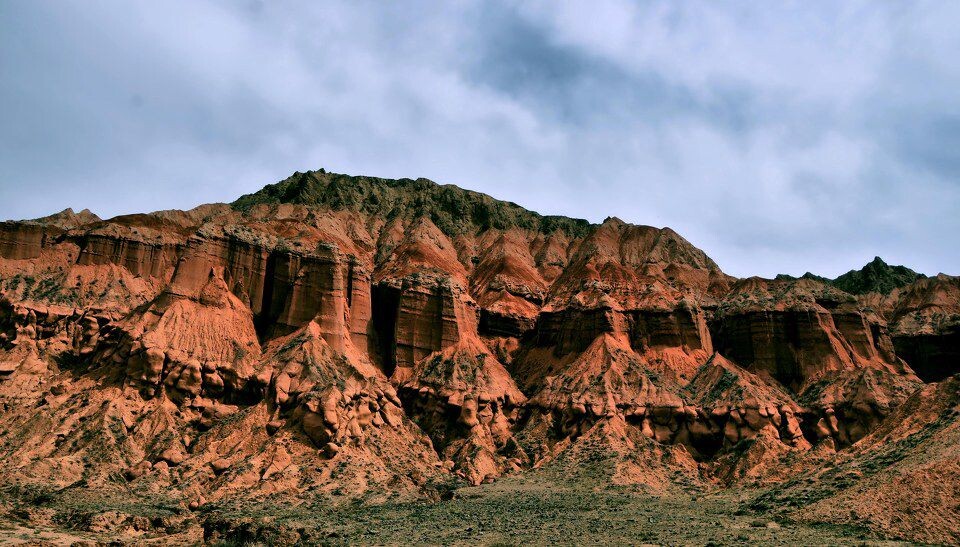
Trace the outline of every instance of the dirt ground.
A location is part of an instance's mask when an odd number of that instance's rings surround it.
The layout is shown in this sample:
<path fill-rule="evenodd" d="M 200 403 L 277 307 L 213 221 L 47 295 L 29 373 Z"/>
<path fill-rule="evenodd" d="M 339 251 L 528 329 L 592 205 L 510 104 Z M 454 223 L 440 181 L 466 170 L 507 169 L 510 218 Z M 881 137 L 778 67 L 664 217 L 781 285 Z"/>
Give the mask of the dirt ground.
<path fill-rule="evenodd" d="M 195 511 L 166 504 L 160 498 L 141 505 L 126 505 L 107 501 L 99 508 L 80 491 L 54 498 L 3 500 L 6 509 L 0 528 L 0 544 L 49 545 L 105 544 L 113 542 L 140 544 L 288 545 L 292 544 L 363 545 L 427 544 L 432 545 L 643 545 L 902 545 L 873 536 L 863 527 L 802 524 L 751 511 L 748 504 L 760 491 L 726 490 L 709 493 L 692 489 L 656 496 L 635 487 L 612 486 L 580 477 L 575 481 L 566 481 L 554 471 L 537 471 L 474 487 L 464 487 L 443 493 L 444 500 L 433 502 L 391 502 L 375 505 L 359 503 L 336 507 L 323 503 L 291 507 L 280 500 L 234 506 L 208 504 Z"/>

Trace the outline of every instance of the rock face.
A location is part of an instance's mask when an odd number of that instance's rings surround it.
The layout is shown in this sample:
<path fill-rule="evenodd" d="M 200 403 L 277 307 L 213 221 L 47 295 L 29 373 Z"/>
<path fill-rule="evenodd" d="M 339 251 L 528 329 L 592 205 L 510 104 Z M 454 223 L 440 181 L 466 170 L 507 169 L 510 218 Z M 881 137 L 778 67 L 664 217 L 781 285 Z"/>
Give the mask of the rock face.
<path fill-rule="evenodd" d="M 736 283 L 719 307 L 713 320 L 718 351 L 748 369 L 789 388 L 813 415 L 804 425 L 810 440 L 829 436 L 841 445 L 847 445 L 860 439 L 915 388 L 919 381 L 908 365 L 896 355 L 884 325 L 860 308 L 854 297 L 817 281 L 809 279 L 771 281 L 752 278 Z M 850 382 L 862 388 L 850 388 Z"/>
<path fill-rule="evenodd" d="M 41 224 L 9 222 L 4 222 L 0 227 L 0 254 L 4 259 L 19 260 L 36 258 L 40 255 L 41 251 L 48 239 L 56 236 L 63 231 L 53 227 L 49 228 Z"/>
<path fill-rule="evenodd" d="M 780 457 L 841 450 L 872 434 L 922 383 L 960 372 L 960 281 L 947 275 L 926 279 L 876 262 L 839 280 L 732 278 L 699 249 L 668 228 L 637 226 L 612 218 L 598 225 L 561 217 L 546 217 L 484 195 L 419 179 L 386 180 L 318 172 L 300 173 L 234 203 L 100 220 L 88 212 L 68 211 L 33 221 L 0 223 L 0 397 L 4 422 L 0 441 L 20 448 L 3 453 L 4 480 L 61 483 L 83 479 L 92 488 L 106 488 L 112 477 L 172 489 L 187 500 L 284 495 L 299 497 L 425 495 L 436 481 L 453 477 L 475 484 L 537 466 L 586 458 L 595 446 L 620 456 L 614 480 L 662 488 L 676 474 L 724 484 L 777 480 L 789 473 Z"/>
<path fill-rule="evenodd" d="M 960 372 L 960 277 L 942 275 L 920 280 L 898 291 L 896 303 L 889 313 L 894 346 L 897 352 L 914 367 L 918 375 L 926 381 L 938 381 Z"/>

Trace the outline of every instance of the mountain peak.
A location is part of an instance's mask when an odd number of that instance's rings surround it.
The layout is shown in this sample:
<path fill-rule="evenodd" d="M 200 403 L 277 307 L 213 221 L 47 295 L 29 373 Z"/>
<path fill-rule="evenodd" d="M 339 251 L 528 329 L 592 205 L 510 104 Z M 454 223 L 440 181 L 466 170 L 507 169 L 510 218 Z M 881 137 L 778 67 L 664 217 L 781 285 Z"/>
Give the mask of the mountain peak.
<path fill-rule="evenodd" d="M 284 180 L 267 186 L 255 193 L 242 196 L 232 204 L 234 208 L 245 211 L 256 205 L 286 203 L 325 207 L 336 210 L 353 210 L 382 217 L 388 220 L 399 218 L 410 220 L 425 216 L 450 237 L 491 228 L 501 229 L 518 228 L 547 233 L 561 230 L 572 236 L 583 236 L 591 225 L 587 220 L 558 216 L 544 216 L 511 202 L 499 200 L 485 194 L 468 190 L 452 185 L 442 185 L 425 178 L 409 179 L 391 179 L 330 173 L 322 169 L 303 173 L 298 172 Z"/>
<path fill-rule="evenodd" d="M 886 294 L 926 276 L 901 265 L 891 266 L 877 255 L 873 260 L 859 270 L 852 270 L 834 279 L 832 284 L 838 288 L 852 294 L 864 294 L 872 292 Z"/>
<path fill-rule="evenodd" d="M 56 226 L 66 229 L 69 229 L 101 221 L 100 217 L 85 208 L 78 213 L 72 208 L 68 207 L 60 212 L 32 220 L 34 222 Z"/>

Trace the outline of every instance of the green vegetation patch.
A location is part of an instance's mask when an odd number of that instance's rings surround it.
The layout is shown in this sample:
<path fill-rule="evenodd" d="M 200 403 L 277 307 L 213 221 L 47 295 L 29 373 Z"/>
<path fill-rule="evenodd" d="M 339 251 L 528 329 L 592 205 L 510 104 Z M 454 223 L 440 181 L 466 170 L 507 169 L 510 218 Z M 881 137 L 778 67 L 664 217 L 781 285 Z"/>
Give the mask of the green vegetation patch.
<path fill-rule="evenodd" d="M 282 181 L 268 186 L 255 193 L 242 196 L 232 204 L 235 209 L 246 212 L 255 205 L 287 203 L 355 211 L 389 220 L 397 219 L 410 220 L 425 217 L 430 219 L 442 232 L 451 237 L 492 228 L 502 230 L 518 228 L 545 233 L 561 231 L 571 236 L 584 237 L 591 226 L 588 221 L 560 216 L 544 216 L 526 209 L 514 203 L 498 200 L 484 194 L 467 190 L 451 185 L 441 185 L 426 179 L 389 179 L 328 173 L 322 170 L 296 174 Z"/>

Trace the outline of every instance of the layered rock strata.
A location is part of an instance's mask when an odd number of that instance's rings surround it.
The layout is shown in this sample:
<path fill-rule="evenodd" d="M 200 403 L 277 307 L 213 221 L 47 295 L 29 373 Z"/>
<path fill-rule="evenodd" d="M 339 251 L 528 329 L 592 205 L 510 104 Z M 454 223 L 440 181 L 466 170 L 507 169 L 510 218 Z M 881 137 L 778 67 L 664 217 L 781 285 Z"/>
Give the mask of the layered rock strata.
<path fill-rule="evenodd" d="M 115 471 L 132 483 L 172 486 L 189 501 L 224 496 L 312 495 L 367 495 L 371 492 L 425 493 L 437 478 L 455 477 L 474 484 L 582 454 L 599 444 L 631 461 L 618 481 L 663 475 L 635 473 L 667 458 L 692 477 L 731 483 L 779 476 L 769 462 L 786 453 L 842 450 L 869 434 L 925 381 L 955 373 L 960 284 L 948 275 L 908 282 L 898 273 L 891 293 L 852 295 L 818 279 L 733 279 L 700 250 L 668 228 L 637 226 L 612 218 L 600 224 L 537 214 L 479 194 L 423 181 L 350 177 L 322 172 L 299 174 L 234 203 L 100 220 L 86 211 L 0 225 L 0 388 L 6 419 L 0 442 L 22 444 L 2 458 L 17 477 L 45 481 L 56 470 L 93 483 Z M 860 288 L 880 274 L 852 278 Z"/>

